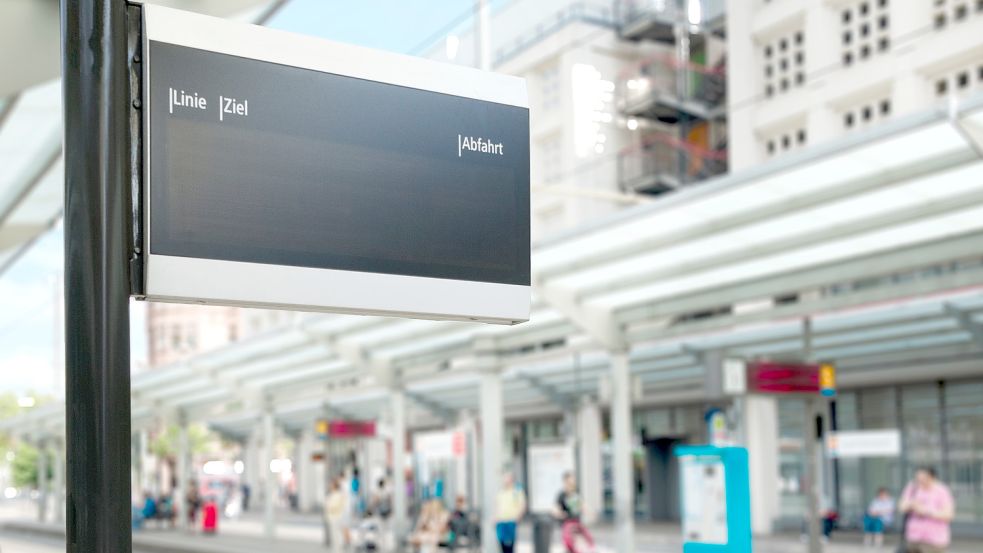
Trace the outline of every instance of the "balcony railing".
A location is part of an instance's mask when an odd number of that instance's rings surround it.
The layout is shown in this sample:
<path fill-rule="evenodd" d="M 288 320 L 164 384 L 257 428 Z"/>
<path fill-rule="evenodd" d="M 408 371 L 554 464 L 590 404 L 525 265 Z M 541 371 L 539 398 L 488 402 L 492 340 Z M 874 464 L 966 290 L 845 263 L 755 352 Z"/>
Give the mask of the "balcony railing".
<path fill-rule="evenodd" d="M 669 54 L 661 54 L 650 58 L 623 72 L 619 77 L 619 93 L 622 111 L 630 115 L 652 115 L 661 119 L 675 111 L 686 111 L 701 117 L 710 117 L 726 103 L 726 75 L 723 63 L 715 67 L 708 67 L 700 64 L 680 62 Z"/>
<path fill-rule="evenodd" d="M 618 23 L 621 29 L 637 33 L 644 33 L 644 27 L 648 25 L 661 25 L 671 27 L 676 24 L 688 24 L 693 31 L 698 31 L 702 28 L 722 21 L 726 6 L 725 0 L 620 0 L 618 7 L 619 12 Z"/>
<path fill-rule="evenodd" d="M 724 148 L 712 150 L 674 137 L 664 132 L 654 132 L 645 136 L 640 144 L 628 147 L 619 152 L 619 181 L 623 189 L 641 192 L 663 192 L 722 174 L 727 172 L 727 150 Z"/>

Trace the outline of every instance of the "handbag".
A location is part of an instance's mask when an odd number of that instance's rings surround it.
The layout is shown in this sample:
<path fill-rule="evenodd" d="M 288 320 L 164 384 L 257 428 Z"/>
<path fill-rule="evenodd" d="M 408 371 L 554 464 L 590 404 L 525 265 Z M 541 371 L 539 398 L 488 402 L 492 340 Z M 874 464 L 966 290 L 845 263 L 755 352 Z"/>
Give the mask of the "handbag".
<path fill-rule="evenodd" d="M 911 512 L 905 512 L 901 518 L 900 528 L 899 543 L 895 553 L 908 553 L 908 544 L 906 538 L 906 530 L 911 516 Z M 910 486 L 905 488 L 903 495 L 906 499 L 910 499 L 915 491 Z"/>
<path fill-rule="evenodd" d="M 906 528 L 910 517 L 910 513 L 905 513 L 901 520 L 900 528 L 899 543 L 895 553 L 908 553 L 908 546 L 906 538 Z"/>

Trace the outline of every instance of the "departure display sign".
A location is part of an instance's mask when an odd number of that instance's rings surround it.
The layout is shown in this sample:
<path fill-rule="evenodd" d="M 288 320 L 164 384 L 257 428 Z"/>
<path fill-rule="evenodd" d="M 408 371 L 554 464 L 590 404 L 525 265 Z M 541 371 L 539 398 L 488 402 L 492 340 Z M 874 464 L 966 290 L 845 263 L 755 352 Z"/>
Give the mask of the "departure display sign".
<path fill-rule="evenodd" d="M 146 290 L 150 299 L 515 323 L 528 318 L 530 277 L 529 180 L 529 114 L 525 102 L 525 83 L 519 79 L 339 44 L 147 5 L 145 9 L 145 224 L 148 256 Z"/>

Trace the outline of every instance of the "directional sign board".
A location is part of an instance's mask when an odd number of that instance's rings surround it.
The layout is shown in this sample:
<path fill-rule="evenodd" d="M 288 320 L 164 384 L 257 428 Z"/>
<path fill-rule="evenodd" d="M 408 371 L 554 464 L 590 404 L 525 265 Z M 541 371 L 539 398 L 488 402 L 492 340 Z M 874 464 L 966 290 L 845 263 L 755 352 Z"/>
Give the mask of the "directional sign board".
<path fill-rule="evenodd" d="M 511 324 L 528 319 L 530 291 L 529 181 L 529 117 L 525 84 L 522 79 L 311 38 L 144 4 L 144 179 L 145 293 L 152 300 L 480 321 Z"/>

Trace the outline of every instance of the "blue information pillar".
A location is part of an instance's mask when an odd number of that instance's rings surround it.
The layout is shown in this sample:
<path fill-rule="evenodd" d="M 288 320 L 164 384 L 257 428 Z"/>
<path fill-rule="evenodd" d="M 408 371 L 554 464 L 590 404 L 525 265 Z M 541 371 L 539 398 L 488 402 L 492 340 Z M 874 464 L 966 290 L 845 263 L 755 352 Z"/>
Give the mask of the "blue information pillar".
<path fill-rule="evenodd" d="M 681 509 L 684 539 L 683 553 L 752 553 L 748 456 L 747 449 L 738 447 L 694 446 L 679 446 L 674 451 L 679 460 L 681 489 Z"/>

